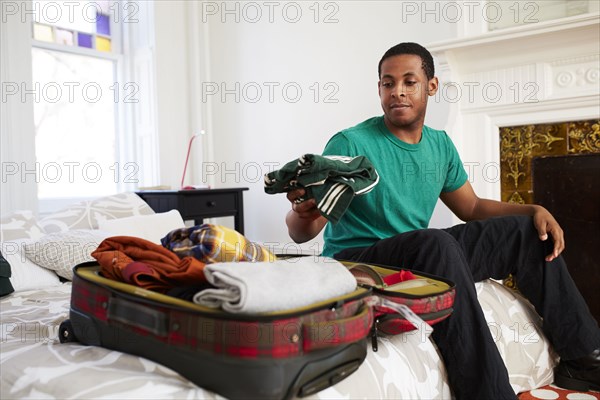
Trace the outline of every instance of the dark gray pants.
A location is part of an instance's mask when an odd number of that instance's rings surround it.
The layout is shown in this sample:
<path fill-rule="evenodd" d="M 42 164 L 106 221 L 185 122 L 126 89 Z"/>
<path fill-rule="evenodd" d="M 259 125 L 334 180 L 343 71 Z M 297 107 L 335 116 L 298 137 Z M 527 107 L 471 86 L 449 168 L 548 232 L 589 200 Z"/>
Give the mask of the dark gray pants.
<path fill-rule="evenodd" d="M 543 320 L 543 330 L 556 352 L 564 359 L 575 359 L 588 354 L 600 346 L 600 330 L 568 272 L 567 267 L 561 256 L 549 263 L 543 258 L 552 252 L 553 240 L 541 241 L 530 217 L 511 216 L 471 222 L 446 229 L 428 229 L 409 232 L 381 240 L 369 247 L 347 249 L 334 256 L 339 259 L 368 262 L 421 271 L 448 278 L 456 283 L 457 289 L 453 315 L 435 327 L 433 337 L 445 362 L 451 387 L 457 399 L 514 399 L 507 372 L 490 332 L 477 298 L 474 283 L 490 278 L 503 279 L 512 273 L 522 294 L 533 304 Z"/>

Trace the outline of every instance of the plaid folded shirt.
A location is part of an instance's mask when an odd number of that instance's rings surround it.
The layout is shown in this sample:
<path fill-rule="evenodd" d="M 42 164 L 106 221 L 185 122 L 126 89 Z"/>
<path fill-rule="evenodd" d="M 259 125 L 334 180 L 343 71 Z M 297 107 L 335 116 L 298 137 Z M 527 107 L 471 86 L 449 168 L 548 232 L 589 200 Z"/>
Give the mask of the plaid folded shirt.
<path fill-rule="evenodd" d="M 182 228 L 174 230 L 161 239 L 162 245 L 182 258 L 187 256 L 191 256 L 207 264 L 216 262 L 261 261 L 272 261 L 277 258 L 267 248 L 256 243 L 251 242 L 239 232 L 221 225 L 205 224 L 187 228 Z"/>

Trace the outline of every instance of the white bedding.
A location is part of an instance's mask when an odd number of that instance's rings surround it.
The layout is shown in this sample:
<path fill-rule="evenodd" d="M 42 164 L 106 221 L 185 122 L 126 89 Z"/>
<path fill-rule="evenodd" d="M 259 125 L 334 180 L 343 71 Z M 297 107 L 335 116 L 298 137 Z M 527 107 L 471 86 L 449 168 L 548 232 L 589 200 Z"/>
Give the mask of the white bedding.
<path fill-rule="evenodd" d="M 59 324 L 68 318 L 71 283 L 39 290 L 22 291 L 6 296 L 0 301 L 1 319 L 1 341 L 0 364 L 1 376 L 0 395 L 1 399 L 34 398 L 80 399 L 87 398 L 176 398 L 199 399 L 220 397 L 198 387 L 171 370 L 146 359 L 96 347 L 73 344 L 60 344 L 57 337 Z M 369 348 L 366 360 L 356 372 L 343 381 L 312 396 L 319 399 L 362 398 L 431 399 L 452 397 L 445 376 L 445 369 L 433 343 L 417 330 L 401 335 L 380 338 L 378 353 Z M 488 281 L 477 285 L 479 296 L 497 344 L 507 364 L 515 393 L 542 386 L 551 382 L 554 358 L 539 330 L 536 319 L 524 301 L 516 300 L 509 290 L 494 282 Z"/>
<path fill-rule="evenodd" d="M 60 344 L 58 338 L 59 324 L 69 317 L 71 283 L 60 284 L 55 273 L 85 260 L 73 256 L 66 260 L 51 259 L 39 266 L 30 260 L 20 244 L 21 239 L 40 240 L 46 234 L 65 232 L 63 239 L 52 237 L 53 246 L 72 246 L 73 239 L 68 233 L 78 229 L 95 230 L 103 220 L 153 214 L 152 210 L 135 194 L 125 193 L 78 204 L 36 222 L 31 212 L 18 212 L 2 218 L 0 222 L 0 238 L 3 253 L 11 265 L 13 275 L 11 281 L 15 292 L 0 299 L 0 399 L 34 398 L 77 399 L 92 398 L 199 399 L 220 397 L 191 383 L 171 370 L 148 360 L 101 348 L 70 343 Z M 445 369 L 434 344 L 418 330 L 391 337 L 380 337 L 378 353 L 369 348 L 365 361 L 358 370 L 346 379 L 312 397 L 323 399 L 360 398 L 429 399 L 450 398 Z M 531 310 L 531 306 L 508 289 L 492 281 L 476 284 L 480 301 L 493 336 L 507 367 L 515 393 L 530 390 L 553 382 L 552 369 L 556 360 L 539 328 L 539 317 Z M 167 232 L 168 226 L 156 227 Z"/>

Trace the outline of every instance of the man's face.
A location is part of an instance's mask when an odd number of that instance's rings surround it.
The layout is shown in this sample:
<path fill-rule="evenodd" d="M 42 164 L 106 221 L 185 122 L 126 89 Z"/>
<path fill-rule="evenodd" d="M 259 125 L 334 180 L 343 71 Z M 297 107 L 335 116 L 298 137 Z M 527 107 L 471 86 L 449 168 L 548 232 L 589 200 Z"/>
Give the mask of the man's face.
<path fill-rule="evenodd" d="M 389 57 L 382 63 L 380 80 L 378 86 L 381 103 L 387 123 L 399 128 L 409 128 L 421 124 L 424 120 L 428 96 L 434 95 L 438 88 L 437 78 L 428 80 L 422 66 L 421 58 L 417 55 L 408 54 Z"/>

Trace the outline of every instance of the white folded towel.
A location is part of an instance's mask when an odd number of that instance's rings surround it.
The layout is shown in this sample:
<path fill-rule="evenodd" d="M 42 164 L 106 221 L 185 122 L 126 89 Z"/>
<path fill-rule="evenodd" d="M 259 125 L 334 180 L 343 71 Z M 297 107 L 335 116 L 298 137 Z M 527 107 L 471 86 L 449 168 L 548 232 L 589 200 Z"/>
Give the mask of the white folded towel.
<path fill-rule="evenodd" d="M 357 283 L 353 275 L 340 263 L 334 259 L 321 257 L 317 261 L 311 256 L 285 260 L 278 260 L 271 262 L 228 262 L 208 264 L 204 269 L 207 280 L 217 288 L 204 289 L 194 295 L 193 302 L 213 308 L 221 307 L 228 312 L 250 314 L 289 310 L 350 293 L 356 289 Z"/>

